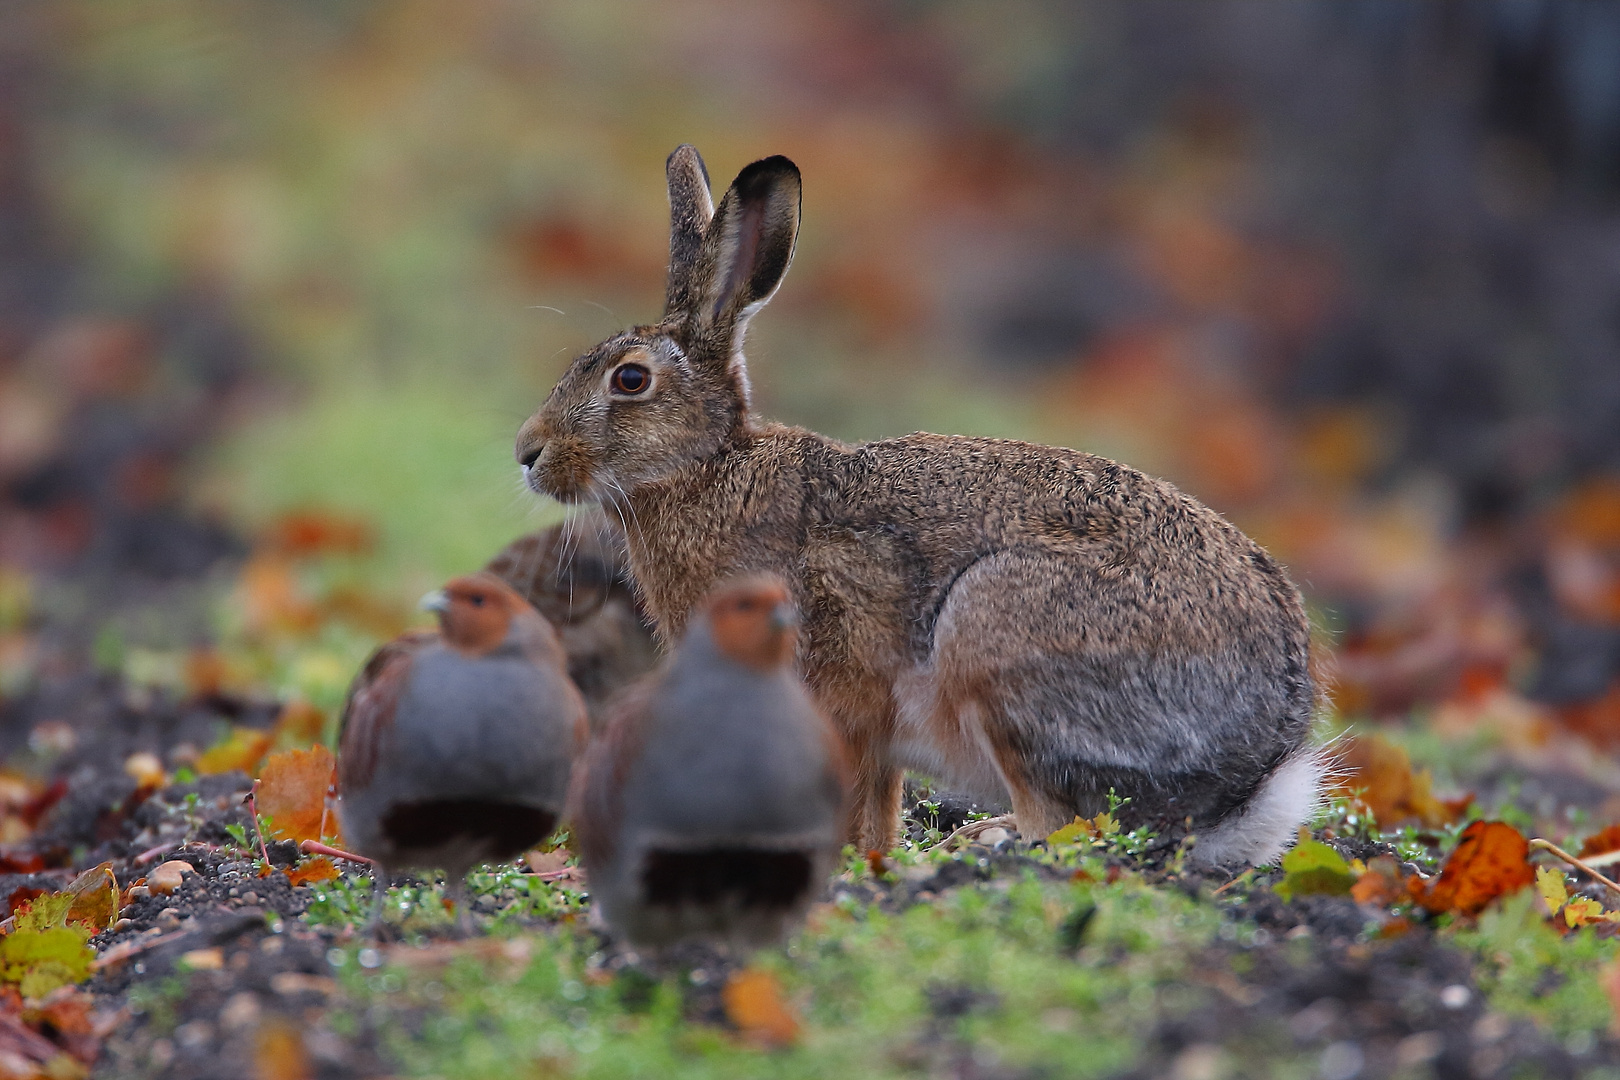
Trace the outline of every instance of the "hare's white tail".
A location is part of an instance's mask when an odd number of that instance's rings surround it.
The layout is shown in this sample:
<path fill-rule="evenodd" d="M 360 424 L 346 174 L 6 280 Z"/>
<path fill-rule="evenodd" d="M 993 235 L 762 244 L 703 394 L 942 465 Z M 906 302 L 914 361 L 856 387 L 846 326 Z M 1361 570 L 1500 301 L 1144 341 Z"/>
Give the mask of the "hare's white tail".
<path fill-rule="evenodd" d="M 1323 780 L 1330 767 L 1331 756 L 1327 748 L 1306 746 L 1279 764 L 1262 782 L 1245 805 L 1212 828 L 1199 834 L 1191 855 L 1195 862 L 1206 865 L 1267 865 L 1293 844 L 1301 825 L 1307 823 L 1321 805 Z"/>

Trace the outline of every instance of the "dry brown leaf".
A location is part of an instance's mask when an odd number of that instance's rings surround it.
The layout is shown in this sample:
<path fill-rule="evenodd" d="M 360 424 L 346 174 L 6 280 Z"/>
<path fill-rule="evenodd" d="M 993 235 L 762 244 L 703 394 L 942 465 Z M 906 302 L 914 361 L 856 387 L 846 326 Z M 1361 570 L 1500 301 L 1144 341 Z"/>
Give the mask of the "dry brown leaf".
<path fill-rule="evenodd" d="M 556 848 L 550 851 L 532 850 L 525 854 L 524 859 L 531 871 L 537 874 L 555 873 L 568 869 L 569 851 L 565 848 Z"/>
<path fill-rule="evenodd" d="M 1437 880 L 1423 892 L 1419 902 L 1432 913 L 1451 912 L 1470 915 L 1477 914 L 1491 901 L 1534 883 L 1535 873 L 1528 861 L 1528 842 L 1515 828 L 1502 822 L 1475 821 L 1463 831 L 1457 847 L 1448 858 Z"/>
<path fill-rule="evenodd" d="M 239 586 L 243 611 L 248 627 L 258 631 L 301 635 L 313 633 L 320 628 L 323 617 L 317 606 L 305 595 L 293 565 L 283 556 L 272 553 L 261 553 L 251 558 L 242 569 Z"/>
<path fill-rule="evenodd" d="M 286 872 L 289 881 L 294 887 L 332 880 L 339 876 L 339 871 L 331 859 L 324 856 L 316 856 L 305 860 L 298 866 Z"/>
<path fill-rule="evenodd" d="M 1345 741 L 1337 763 L 1343 774 L 1334 787 L 1335 793 L 1353 796 L 1385 829 L 1413 819 L 1426 827 L 1437 827 L 1457 821 L 1472 798 L 1444 801 L 1437 799 L 1432 791 L 1432 776 L 1427 769 L 1414 773 L 1407 752 L 1381 735 L 1355 736 Z"/>
<path fill-rule="evenodd" d="M 332 754 L 321 744 L 305 750 L 290 750 L 271 755 L 266 761 L 257 791 L 258 812 L 270 819 L 272 834 L 279 839 L 320 840 L 328 789 L 333 781 L 335 762 Z"/>
<path fill-rule="evenodd" d="M 735 973 L 722 989 L 722 1000 L 727 1017 L 746 1037 L 771 1046 L 788 1046 L 797 1040 L 800 1028 L 799 1021 L 783 998 L 781 987 L 775 975 L 767 971 L 752 969 Z"/>
<path fill-rule="evenodd" d="M 239 770 L 252 775 L 272 745 L 271 732 L 238 726 L 233 728 L 226 738 L 200 755 L 196 764 L 196 772 L 205 775 L 216 774 Z"/>
<path fill-rule="evenodd" d="M 82 873 L 67 888 L 74 898 L 67 917 L 69 922 L 76 922 L 89 926 L 95 933 L 107 929 L 118 920 L 120 891 L 110 860 Z"/>

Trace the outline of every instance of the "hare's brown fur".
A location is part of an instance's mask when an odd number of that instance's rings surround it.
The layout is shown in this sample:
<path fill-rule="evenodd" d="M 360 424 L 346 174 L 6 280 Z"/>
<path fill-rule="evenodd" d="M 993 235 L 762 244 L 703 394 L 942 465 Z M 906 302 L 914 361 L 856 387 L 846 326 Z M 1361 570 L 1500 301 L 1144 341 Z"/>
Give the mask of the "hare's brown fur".
<path fill-rule="evenodd" d="M 1307 744 L 1313 697 L 1308 667 L 1309 631 L 1297 591 L 1270 556 L 1218 515 L 1166 483 L 1092 454 L 1010 441 L 919 434 L 860 445 L 751 417 L 739 343 L 746 320 L 769 298 L 787 267 L 798 221 L 798 174 L 784 158 L 765 159 L 743 172 L 709 222 L 707 187 L 695 152 L 684 147 L 671 157 L 671 280 L 665 321 L 616 336 L 577 360 L 519 436 L 518 454 L 535 489 L 569 500 L 600 499 L 625 518 L 631 567 L 665 642 L 678 638 L 690 613 L 720 579 L 764 571 L 787 579 L 804 620 L 798 662 L 809 687 L 848 741 L 854 781 L 852 838 L 864 848 L 888 846 L 895 834 L 902 767 L 915 768 L 988 797 L 1008 796 L 1027 839 L 1106 808 L 1110 789 L 1132 800 L 1127 810 L 1139 820 L 1193 825 L 1207 859 L 1264 858 L 1276 854 L 1314 796 L 1315 765 Z M 619 395 L 609 380 L 627 362 L 648 369 L 652 387 L 641 395 Z"/>

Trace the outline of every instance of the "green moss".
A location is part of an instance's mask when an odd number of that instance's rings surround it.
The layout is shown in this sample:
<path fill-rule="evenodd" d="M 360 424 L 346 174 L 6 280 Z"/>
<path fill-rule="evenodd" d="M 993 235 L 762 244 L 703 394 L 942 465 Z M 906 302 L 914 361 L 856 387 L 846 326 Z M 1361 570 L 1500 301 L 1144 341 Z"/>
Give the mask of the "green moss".
<path fill-rule="evenodd" d="M 517 975 L 499 979 L 472 959 L 452 965 L 440 980 L 405 979 L 387 969 L 349 976 L 363 1006 L 389 1013 L 431 1003 L 433 1016 L 412 1035 L 398 1025 L 391 1034 L 395 1053 L 411 1074 L 469 1078 L 555 1067 L 579 1077 L 875 1077 L 913 1075 L 930 1060 L 959 1050 L 1013 1067 L 1039 1067 L 1061 1076 L 1102 1076 L 1130 1066 L 1143 1033 L 1165 1009 L 1194 1008 L 1196 995 L 1179 987 L 1190 955 L 1213 938 L 1220 913 L 1173 891 L 1150 888 L 1129 875 L 1112 885 L 1075 885 L 1027 879 L 982 883 L 894 913 L 847 899 L 817 908 L 807 928 L 783 950 L 761 954 L 754 962 L 775 972 L 805 1025 L 799 1045 L 772 1053 L 738 1042 L 723 1029 L 684 1018 L 682 989 L 672 974 L 656 981 L 636 970 L 608 977 L 589 967 L 594 938 L 565 927 L 531 938 L 532 957 Z M 1084 905 L 1096 905 L 1077 953 L 1065 946 L 1064 928 Z"/>
<path fill-rule="evenodd" d="M 1483 987 L 1493 1007 L 1507 1013 L 1531 1017 L 1561 1036 L 1583 1033 L 1601 1034 L 1609 1029 L 1615 1014 L 1600 981 L 1601 969 L 1613 962 L 1620 945 L 1614 938 L 1601 938 L 1589 927 L 1562 936 L 1539 912 L 1534 889 L 1525 889 L 1480 916 L 1477 927 L 1456 930 L 1454 940 L 1480 957 Z"/>

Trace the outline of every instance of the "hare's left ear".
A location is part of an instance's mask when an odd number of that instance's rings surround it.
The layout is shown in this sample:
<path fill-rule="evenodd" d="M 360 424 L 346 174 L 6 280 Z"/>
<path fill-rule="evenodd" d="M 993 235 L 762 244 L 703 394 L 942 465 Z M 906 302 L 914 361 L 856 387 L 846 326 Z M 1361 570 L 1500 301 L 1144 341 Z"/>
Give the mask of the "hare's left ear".
<path fill-rule="evenodd" d="M 798 168 L 785 156 L 772 156 L 747 166 L 728 189 L 704 236 L 691 277 L 685 312 L 694 337 L 721 348 L 724 355 L 731 354 L 731 337 L 747 319 L 771 298 L 784 276 L 793 255 L 800 220 L 801 182 Z"/>
<path fill-rule="evenodd" d="M 670 259 L 667 284 L 665 316 L 690 309 L 692 280 L 704 236 L 714 213 L 708 175 L 702 159 L 695 147 L 684 143 L 670 154 L 666 168 L 671 217 Z"/>

